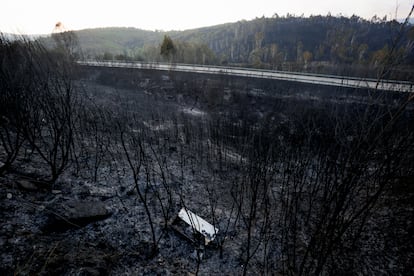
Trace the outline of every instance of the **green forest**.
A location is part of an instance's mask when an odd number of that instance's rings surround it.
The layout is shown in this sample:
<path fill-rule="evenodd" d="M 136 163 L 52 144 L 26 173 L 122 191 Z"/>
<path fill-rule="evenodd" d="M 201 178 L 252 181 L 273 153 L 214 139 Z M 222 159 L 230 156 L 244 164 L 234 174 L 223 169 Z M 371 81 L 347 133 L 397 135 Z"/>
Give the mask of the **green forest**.
<path fill-rule="evenodd" d="M 374 16 L 370 21 L 360 17 L 326 16 L 297 17 L 291 15 L 281 16 L 275 15 L 270 18 L 263 17 L 248 21 L 244 20 L 232 23 L 183 31 L 149 31 L 133 28 L 104 28 L 80 30 L 75 32 L 79 40 L 80 52 L 84 59 L 132 60 L 156 62 L 165 61 L 184 63 L 242 66 L 266 69 L 312 72 L 376 77 L 381 65 L 388 63 L 400 64 L 384 77 L 408 80 L 413 74 L 411 65 L 414 61 L 414 29 L 412 25 Z M 168 57 L 161 54 L 160 47 L 166 37 L 172 40 L 174 51 Z M 396 53 L 391 61 L 386 60 L 390 50 Z M 51 39 L 45 38 L 46 42 L 50 43 Z"/>

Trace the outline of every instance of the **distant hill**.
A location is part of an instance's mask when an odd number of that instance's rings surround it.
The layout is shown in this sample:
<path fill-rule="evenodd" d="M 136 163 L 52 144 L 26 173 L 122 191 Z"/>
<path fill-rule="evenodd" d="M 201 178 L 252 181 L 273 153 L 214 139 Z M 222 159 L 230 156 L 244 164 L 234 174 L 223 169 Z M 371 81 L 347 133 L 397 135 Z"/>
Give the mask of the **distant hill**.
<path fill-rule="evenodd" d="M 315 16 L 308 18 L 289 17 L 279 18 L 260 18 L 250 21 L 246 21 L 187 31 L 176 34 L 175 38 L 181 40 L 197 41 L 208 44 L 214 52 L 227 58 L 229 62 L 236 63 L 269 62 L 274 58 L 276 62 L 285 61 L 303 61 L 303 59 L 341 63 L 348 63 L 368 61 L 376 51 L 386 48 L 391 48 L 393 42 L 398 35 L 401 24 L 395 21 L 379 21 L 375 22 L 367 21 L 355 16 L 350 18 L 325 16 Z M 413 40 L 413 30 L 411 26 L 411 38 L 408 27 L 404 33 L 398 46 L 403 47 L 409 42 Z M 304 56 L 305 51 L 308 55 Z M 410 50 L 412 55 L 412 46 Z"/>
<path fill-rule="evenodd" d="M 113 27 L 109 28 L 87 29 L 76 32 L 82 49 L 86 55 L 90 55 L 102 53 L 122 54 L 126 53 L 130 54 L 147 45 L 155 45 L 161 41 L 163 37 L 163 34 L 159 32 L 148 31 L 134 28 L 119 28 Z"/>
<path fill-rule="evenodd" d="M 78 31 L 74 31 L 78 39 L 79 45 L 82 50 L 83 55 L 87 58 L 94 58 L 105 53 L 113 55 L 126 55 L 132 57 L 134 52 L 138 51 L 146 45 L 155 45 L 161 41 L 163 37 L 162 33 L 158 32 L 143 30 L 135 28 L 117 27 L 109 27 L 105 28 L 84 29 Z M 53 47 L 54 43 L 50 36 L 40 39 L 48 47 Z"/>
<path fill-rule="evenodd" d="M 383 62 L 387 52 L 392 48 L 395 40 L 399 37 L 397 48 L 400 54 L 400 63 L 410 64 L 414 63 L 414 27 L 410 25 L 404 28 L 400 37 L 399 33 L 402 24 L 396 21 L 386 21 L 377 17 L 369 21 L 356 16 L 350 17 L 319 16 L 303 17 L 276 17 L 269 18 L 261 17 L 250 21 L 242 21 L 214 26 L 183 31 L 165 32 L 148 31 L 134 28 L 109 28 L 87 29 L 76 32 L 85 58 L 129 59 L 147 60 L 151 61 L 162 60 L 159 49 L 165 35 L 170 36 L 176 46 L 175 58 L 177 62 L 229 64 L 241 64 L 261 68 L 300 70 L 304 68 L 315 68 L 328 65 L 359 66 L 377 65 Z"/>

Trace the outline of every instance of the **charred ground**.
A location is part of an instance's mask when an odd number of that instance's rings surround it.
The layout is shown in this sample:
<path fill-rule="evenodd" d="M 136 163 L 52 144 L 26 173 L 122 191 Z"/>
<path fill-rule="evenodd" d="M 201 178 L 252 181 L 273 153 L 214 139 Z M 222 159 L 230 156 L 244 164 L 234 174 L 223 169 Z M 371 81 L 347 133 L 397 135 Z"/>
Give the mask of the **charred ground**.
<path fill-rule="evenodd" d="M 23 99 L 3 92 L 2 104 L 11 107 L 2 110 L 2 161 L 5 166 L 1 178 L 1 227 L 0 234 L 2 274 L 87 275 L 114 274 L 198 274 L 202 275 L 267 274 L 343 274 L 350 273 L 373 274 L 412 274 L 413 248 L 413 171 L 414 155 L 413 108 L 410 95 L 377 91 L 366 91 L 307 85 L 276 81 L 182 73 L 82 67 L 69 69 L 68 74 L 57 74 L 41 85 L 23 74 L 19 80 L 3 74 L 3 91 L 25 93 Z M 192 244 L 172 232 L 168 224 L 183 205 L 219 228 L 216 244 L 208 248 Z M 8 149 L 18 146 L 16 154 Z M 33 94 L 33 90 L 47 94 Z"/>

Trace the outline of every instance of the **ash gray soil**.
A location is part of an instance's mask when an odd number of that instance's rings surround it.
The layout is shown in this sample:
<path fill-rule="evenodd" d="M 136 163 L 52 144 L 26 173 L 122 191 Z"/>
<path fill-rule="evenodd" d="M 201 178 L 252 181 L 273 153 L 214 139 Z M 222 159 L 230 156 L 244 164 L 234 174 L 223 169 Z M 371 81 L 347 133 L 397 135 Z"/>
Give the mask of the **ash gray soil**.
<path fill-rule="evenodd" d="M 40 157 L 27 146 L 8 174 L 0 178 L 0 275 L 240 275 L 244 271 L 246 243 L 248 236 L 242 214 L 236 215 L 235 194 L 235 183 L 244 181 L 241 173 L 249 159 L 243 138 L 238 143 L 234 136 L 244 137 L 237 128 L 231 135 L 225 130 L 244 122 L 254 125 L 279 125 L 289 129 L 291 119 L 311 108 L 319 111 L 328 106 L 337 106 L 338 112 L 345 112 L 347 106 L 365 106 L 370 97 L 367 91 L 342 90 L 332 93 L 333 88 L 293 85 L 289 83 L 185 74 L 99 69 L 85 69 L 76 85 L 83 94 L 87 105 L 109 113 L 105 120 L 112 127 L 99 129 L 109 141 L 101 143 L 99 152 L 93 150 L 97 145 L 86 139 L 84 150 L 91 151 L 89 155 L 80 155 L 51 187 L 43 182 L 48 174 Z M 358 239 L 335 249 L 324 270 L 324 274 L 393 275 L 409 275 L 414 273 L 413 176 L 409 175 L 383 192 L 376 206 L 371 210 Z M 294 271 L 281 265 L 285 262 L 282 245 L 276 243 L 284 233 L 281 229 L 271 226 L 264 236 L 252 240 L 258 249 L 248 262 L 247 275 L 279 275 Z M 183 205 L 219 228 L 223 235 L 217 238 L 223 244 L 203 247 L 193 244 L 179 236 L 166 225 Z M 133 133 L 143 138 L 141 142 L 151 160 L 142 166 L 143 176 L 135 181 L 118 136 L 114 135 L 118 118 L 129 118 L 127 145 L 133 158 Z M 138 194 L 136 184 L 145 191 L 155 227 L 155 234 L 158 241 L 158 252 L 152 252 L 152 235 L 143 203 Z M 252 232 L 260 236 L 263 216 L 258 215 Z M 271 223 L 277 224 L 280 210 L 278 206 L 270 213 Z M 412 124 L 413 114 L 411 104 L 405 116 Z M 279 144 L 288 143 L 285 138 L 272 136 Z M 391 102 L 400 95 L 386 97 L 383 102 Z M 277 194 L 277 184 L 270 189 Z M 275 173 L 274 182 L 281 176 Z M 298 240 L 297 249 L 302 254 Z"/>

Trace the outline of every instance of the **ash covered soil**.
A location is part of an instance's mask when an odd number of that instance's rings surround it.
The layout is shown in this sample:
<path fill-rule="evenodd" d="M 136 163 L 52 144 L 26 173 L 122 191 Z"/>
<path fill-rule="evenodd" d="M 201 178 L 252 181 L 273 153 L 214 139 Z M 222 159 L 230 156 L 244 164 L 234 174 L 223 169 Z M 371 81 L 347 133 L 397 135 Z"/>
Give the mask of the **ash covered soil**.
<path fill-rule="evenodd" d="M 151 246 L 150 231 L 145 214 L 133 186 L 133 181 L 121 173 L 121 181 L 114 178 L 102 179 L 95 183 L 69 175 L 63 177 L 53 186 L 53 190 L 45 190 L 38 186 L 33 186 L 23 182 L 28 179 L 33 180 L 33 173 L 29 178 L 19 173 L 13 173 L 1 179 L 2 200 L 1 205 L 1 228 L 0 232 L 2 275 L 26 275 L 30 274 L 51 275 L 126 275 L 168 275 L 172 274 L 183 275 L 195 273 L 197 261 L 196 247 L 169 229 L 156 231 L 160 238 L 158 255 L 151 257 Z M 230 245 L 224 249 L 223 258 L 219 258 L 217 249 L 206 248 L 203 253 L 203 264 L 199 273 L 208 274 L 233 274 L 240 270 L 240 265 L 234 257 L 239 254 L 236 245 Z M 209 211 L 201 192 L 206 191 L 202 186 L 206 180 L 192 178 L 185 190 L 189 208 L 196 210 L 200 216 L 208 217 Z M 156 224 L 162 224 L 158 214 Z M 110 174 L 118 174 L 113 170 Z M 174 210 L 179 210 L 178 204 Z"/>
<path fill-rule="evenodd" d="M 77 171 L 71 167 L 51 186 L 44 181 L 48 173 L 40 157 L 29 148 L 25 148 L 25 156 L 16 161 L 12 171 L 0 178 L 2 199 L 0 203 L 1 216 L 0 243 L 1 247 L 0 270 L 2 275 L 179 275 L 193 275 L 197 269 L 199 247 L 183 238 L 170 228 L 160 227 L 164 223 L 160 209 L 154 206 L 154 217 L 159 250 L 154 257 L 151 251 L 151 232 L 146 214 L 136 191 L 134 181 L 128 166 L 106 156 L 97 170 L 96 182 L 90 165 Z M 137 110 L 145 128 L 154 132 L 172 129 L 172 120 L 154 119 L 154 115 L 162 114 L 163 118 L 177 114 L 197 120 L 202 120 L 206 113 L 198 109 L 196 102 L 190 106 L 183 102 L 183 95 L 171 96 L 172 86 L 167 75 L 160 85 L 145 79 L 132 83 L 108 86 L 94 79 L 81 81 L 77 84 L 96 104 L 117 112 L 128 110 Z M 176 144 L 168 148 L 169 173 L 166 177 L 169 185 L 173 191 L 174 203 L 171 207 L 169 219 L 173 219 L 183 205 L 179 202 L 186 200 L 186 207 L 208 220 L 211 216 L 209 200 L 205 187 L 213 181 L 210 174 L 198 168 L 188 160 L 185 168 L 181 167 Z M 199 274 L 241 274 L 240 253 L 240 240 L 233 243 L 234 228 L 228 234 L 229 245 L 224 248 L 222 253 L 214 246 L 203 248 Z M 214 210 L 225 228 L 227 223 L 226 211 L 218 208 Z M 154 194 L 150 194 L 151 200 L 156 200 Z M 223 179 L 219 185 L 225 185 Z"/>
<path fill-rule="evenodd" d="M 215 79 L 192 82 L 170 80 L 175 76 L 161 74 L 155 78 L 141 75 L 130 79 L 111 77 L 111 72 L 92 72 L 88 73 L 89 78 L 76 83 L 95 104 L 128 116 L 138 116 L 142 124 L 136 133 L 147 131 L 155 134 L 156 140 L 144 141 L 145 146 L 153 145 L 154 152 L 159 152 L 164 161 L 152 165 L 168 164 L 156 170 L 149 186 L 144 176 L 136 182 L 126 160 L 117 159 L 117 154 L 122 154 L 122 147 L 119 143 L 104 149 L 109 155 L 102 154 L 99 166 L 95 166 L 94 159 L 85 160 L 80 167 L 72 164 L 53 185 L 46 185 L 47 171 L 40 157 L 28 147 L 24 148 L 25 153 L 16 161 L 11 171 L 0 179 L 0 275 L 241 275 L 244 269 L 242 260 L 246 239 L 245 225 L 235 215 L 231 187 L 238 174 L 240 163 L 245 162 L 243 152 L 225 145 L 216 145 L 209 140 L 210 134 L 202 126 L 220 116 L 243 117 L 248 120 L 257 120 L 266 116 L 274 106 L 267 93 L 272 87 L 255 87 L 244 80 L 235 86 L 234 80 Z M 386 274 L 393 275 L 408 275 L 413 273 L 414 232 L 412 179 L 405 185 L 384 194 L 379 205 L 374 209 L 355 248 L 343 253 L 345 258 L 337 261 L 360 275 Z M 180 236 L 167 225 L 164 210 L 159 201 L 168 206 L 169 223 L 183 206 L 217 226 L 225 235 L 220 237 L 223 247 L 213 246 L 199 247 Z M 363 100 L 354 94 L 343 97 L 324 97 L 324 93 L 291 93 L 296 87 L 289 87 L 277 96 L 280 105 L 292 99 L 313 104 L 340 101 L 357 103 Z M 277 250 L 282 250 L 275 245 L 273 258 L 265 259 L 260 252 L 251 258 L 247 275 L 258 275 L 266 272 L 276 276 L 283 272 Z M 151 210 L 158 246 L 157 253 L 152 252 L 152 233 L 145 210 L 136 188 L 136 184 L 144 187 Z M 206 147 L 210 151 L 207 157 L 200 157 L 198 147 Z M 284 121 L 288 115 L 283 112 L 275 112 L 277 120 Z M 151 189 L 165 190 L 164 184 L 168 184 L 169 192 L 155 193 Z M 185 128 L 188 124 L 199 131 L 190 132 Z M 166 141 L 164 133 L 177 137 Z"/>

